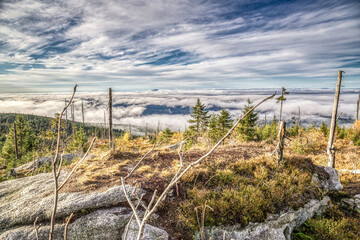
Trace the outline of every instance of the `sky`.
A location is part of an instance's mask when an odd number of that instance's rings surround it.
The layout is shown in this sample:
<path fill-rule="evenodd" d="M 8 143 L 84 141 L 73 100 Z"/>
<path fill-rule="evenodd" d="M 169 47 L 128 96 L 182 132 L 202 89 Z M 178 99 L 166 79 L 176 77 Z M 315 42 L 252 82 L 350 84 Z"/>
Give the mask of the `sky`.
<path fill-rule="evenodd" d="M 78 91 L 89 92 L 101 92 L 111 87 L 116 91 L 145 91 L 153 89 L 227 89 L 278 88 L 284 86 L 288 88 L 335 88 L 337 73 L 339 69 L 346 71 L 343 81 L 343 88 L 360 88 L 360 2 L 355 0 L 334 0 L 319 1 L 315 0 L 283 1 L 245 0 L 240 1 L 198 0 L 54 0 L 0 0 L 0 93 L 37 93 L 70 92 L 75 83 L 79 85 Z"/>

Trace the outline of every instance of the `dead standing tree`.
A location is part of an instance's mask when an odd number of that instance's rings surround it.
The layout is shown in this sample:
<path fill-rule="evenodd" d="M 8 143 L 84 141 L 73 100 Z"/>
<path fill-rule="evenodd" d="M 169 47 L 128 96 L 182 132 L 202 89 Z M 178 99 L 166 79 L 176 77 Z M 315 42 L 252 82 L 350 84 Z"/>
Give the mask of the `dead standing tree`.
<path fill-rule="evenodd" d="M 288 99 L 285 98 L 285 95 L 288 95 L 289 93 L 283 86 L 282 88 L 282 92 L 280 97 L 276 98 L 278 104 L 280 101 L 280 110 L 279 117 L 279 121 L 280 123 L 282 119 L 282 115 L 283 103 L 284 101 Z"/>
<path fill-rule="evenodd" d="M 124 193 L 129 204 L 133 212 L 133 215 L 138 226 L 137 240 L 141 240 L 144 232 L 145 225 L 150 218 L 152 214 L 156 211 L 158 207 L 165 199 L 168 193 L 174 186 L 182 177 L 186 173 L 195 166 L 199 164 L 203 160 L 213 153 L 220 144 L 230 135 L 243 119 L 257 107 L 264 102 L 274 97 L 276 93 L 264 99 L 260 102 L 251 108 L 249 111 L 239 118 L 229 131 L 224 135 L 222 139 L 217 142 L 211 150 L 201 157 L 195 161 L 191 162 L 183 171 L 183 159 L 181 151 L 181 147 L 178 153 L 180 162 L 180 167 L 170 182 L 160 196 L 156 199 L 157 190 L 153 191 L 152 197 L 148 205 L 149 206 L 144 206 L 145 212 L 142 218 L 137 211 L 141 199 L 138 199 L 138 204 L 135 206 L 130 197 L 125 186 L 125 179 L 131 176 L 130 174 L 124 178 L 122 176 L 121 180 L 123 188 Z M 131 224 L 132 218 L 131 218 L 128 224 L 128 226 Z M 131 171 L 132 174 L 135 171 Z"/>
<path fill-rule="evenodd" d="M 112 90 L 113 89 L 109 88 L 109 107 L 108 105 L 109 109 L 109 149 L 113 149 L 114 145 L 113 143 L 113 139 L 112 122 Z"/>
<path fill-rule="evenodd" d="M 356 117 L 356 121 L 360 120 L 359 119 L 359 112 L 360 98 L 360 92 L 359 95 L 359 99 L 357 101 L 357 106 Z"/>
<path fill-rule="evenodd" d="M 333 144 L 335 137 L 335 133 L 337 116 L 338 106 L 340 93 L 341 83 L 343 71 L 339 70 L 338 72 L 338 76 L 336 90 L 335 95 L 333 108 L 332 115 L 331 124 L 330 128 L 329 139 L 327 147 L 327 153 L 329 158 L 328 162 L 328 166 L 330 167 L 335 168 L 335 148 Z"/>
<path fill-rule="evenodd" d="M 283 161 L 283 155 L 285 143 L 285 139 L 286 125 L 285 121 L 281 121 L 280 124 L 278 136 L 278 142 L 279 140 L 276 150 L 277 154 L 277 158 L 278 164 L 279 166 Z"/>
<path fill-rule="evenodd" d="M 16 159 L 19 159 L 18 144 L 17 137 L 17 133 L 16 124 L 14 121 L 13 125 L 14 129 L 14 147 Z"/>

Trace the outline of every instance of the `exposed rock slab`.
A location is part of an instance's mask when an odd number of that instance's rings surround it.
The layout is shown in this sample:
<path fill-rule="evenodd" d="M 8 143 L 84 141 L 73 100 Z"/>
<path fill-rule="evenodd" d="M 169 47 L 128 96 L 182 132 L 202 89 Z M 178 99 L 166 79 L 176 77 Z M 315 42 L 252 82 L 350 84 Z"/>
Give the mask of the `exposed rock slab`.
<path fill-rule="evenodd" d="M 153 239 L 160 240 L 165 240 L 169 239 L 169 236 L 167 232 L 161 229 L 155 227 L 148 224 L 145 225 L 144 233 L 142 239 L 145 240 L 155 240 Z M 132 220 L 130 224 L 126 236 L 124 232 L 121 239 L 125 240 L 135 240 L 137 239 L 138 231 L 138 225 L 135 220 Z"/>
<path fill-rule="evenodd" d="M 52 160 L 53 159 L 55 155 L 53 156 L 46 156 L 35 160 L 35 164 L 36 168 L 46 164 L 51 164 Z M 15 173 L 24 171 L 28 170 L 33 169 L 34 165 L 34 161 L 32 161 L 27 163 L 13 169 L 13 170 Z M 63 159 L 63 162 L 66 162 L 70 164 L 72 161 L 73 160 L 78 157 L 82 157 L 84 155 L 80 154 L 74 154 L 70 153 L 68 154 L 64 154 L 62 155 Z M 59 157 L 60 159 L 60 156 Z"/>
<path fill-rule="evenodd" d="M 53 182 L 51 173 L 45 173 L 29 177 L 7 181 L 0 183 L 0 233 L 6 229 L 14 226 L 32 224 L 38 215 L 40 222 L 48 221 L 51 216 L 53 201 Z M 60 193 L 58 203 L 57 218 L 64 218 L 72 213 L 76 213 L 84 209 L 90 209 L 107 208 L 127 203 L 121 186 L 115 186 L 107 190 L 100 192 L 90 192 Z M 126 186 L 129 192 L 133 192 L 134 188 L 130 186 Z M 137 188 L 136 193 L 141 195 L 144 191 Z M 65 178 L 65 174 L 61 175 L 60 182 Z"/>
<path fill-rule="evenodd" d="M 100 239 L 108 240 L 121 239 L 121 235 L 132 214 L 130 209 L 122 207 L 116 207 L 114 208 L 95 211 L 85 216 L 80 217 L 68 226 L 68 234 L 67 232 L 68 239 L 74 239 L 78 240 L 87 239 L 91 240 Z M 23 226 L 25 227 L 15 228 L 0 235 L 0 239 L 5 240 L 18 240 L 35 239 L 35 229 L 31 226 Z M 55 228 L 54 239 L 59 240 L 64 239 L 64 224 L 58 224 Z M 48 239 L 49 229 L 50 231 L 49 225 L 39 228 L 39 239 L 44 240 Z"/>
<path fill-rule="evenodd" d="M 322 166 L 318 166 L 318 167 L 323 169 L 329 176 L 328 179 L 323 180 L 318 178 L 319 177 L 315 174 L 313 175 L 312 182 L 326 192 L 339 191 L 343 189 L 343 187 L 341 183 L 340 182 L 336 169 L 330 167 Z"/>
<path fill-rule="evenodd" d="M 320 201 L 316 200 L 312 200 L 303 207 L 296 211 L 291 211 L 284 213 L 280 215 L 272 215 L 263 223 L 253 223 L 249 224 L 246 228 L 240 229 L 236 229 L 235 227 L 231 227 L 225 228 L 219 227 L 205 228 L 206 239 L 221 240 L 225 239 L 244 240 L 290 240 L 290 236 L 293 230 L 298 227 L 302 225 L 307 219 L 312 218 L 315 214 L 320 214 L 327 208 L 330 198 L 326 196 Z M 195 234 L 195 239 L 200 239 L 199 233 Z"/>

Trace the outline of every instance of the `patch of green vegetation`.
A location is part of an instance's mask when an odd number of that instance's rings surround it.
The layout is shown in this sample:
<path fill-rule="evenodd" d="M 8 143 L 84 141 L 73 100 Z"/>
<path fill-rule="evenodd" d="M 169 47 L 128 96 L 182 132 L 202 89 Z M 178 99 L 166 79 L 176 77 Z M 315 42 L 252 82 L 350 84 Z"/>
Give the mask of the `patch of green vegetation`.
<path fill-rule="evenodd" d="M 313 219 L 308 220 L 303 226 L 299 228 L 292 234 L 291 238 L 294 240 L 312 239 L 321 240 L 353 240 L 360 239 L 360 220 L 359 215 L 351 215 L 347 213 L 342 211 L 338 206 L 333 206 L 325 211 L 325 212 L 321 217 L 317 217 Z"/>
<path fill-rule="evenodd" d="M 312 198 L 320 199 L 323 193 L 317 187 L 312 185 L 311 180 L 312 173 L 309 168 L 302 166 L 299 162 L 297 165 L 289 163 L 279 167 L 274 162 L 264 159 L 246 161 L 240 160 L 234 163 L 223 166 L 223 164 L 216 162 L 207 163 L 206 168 L 196 174 L 184 178 L 187 189 L 185 200 L 181 202 L 179 212 L 179 221 L 187 227 L 194 230 L 199 229 L 195 208 L 206 204 L 214 210 L 206 213 L 205 222 L 205 226 L 233 225 L 240 224 L 244 226 L 251 222 L 261 222 L 265 220 L 268 213 L 279 213 L 280 211 L 290 207 L 296 209 L 302 206 Z M 306 164 L 312 164 L 305 159 Z"/>

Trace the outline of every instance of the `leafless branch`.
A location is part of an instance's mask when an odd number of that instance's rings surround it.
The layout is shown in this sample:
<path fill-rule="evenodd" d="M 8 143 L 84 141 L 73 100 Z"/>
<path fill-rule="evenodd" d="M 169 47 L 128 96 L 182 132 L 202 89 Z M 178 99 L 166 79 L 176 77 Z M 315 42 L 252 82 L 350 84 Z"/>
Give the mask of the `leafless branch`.
<path fill-rule="evenodd" d="M 61 168 L 63 161 L 64 149 L 62 155 L 61 153 L 60 162 L 58 168 L 57 174 L 57 178 L 59 178 L 60 174 Z"/>
<path fill-rule="evenodd" d="M 38 216 L 37 216 L 34 222 L 34 226 L 36 238 L 36 240 L 39 240 L 38 233 L 39 228 L 40 230 L 41 224 L 38 226 L 37 227 L 36 223 L 38 219 Z"/>
<path fill-rule="evenodd" d="M 58 194 L 58 179 L 56 167 L 57 166 L 58 156 L 60 148 L 61 128 L 61 123 L 63 114 L 72 102 L 76 91 L 77 85 L 75 85 L 73 91 L 70 101 L 68 103 L 63 109 L 59 116 L 58 126 L 58 130 L 57 143 L 55 156 L 52 163 L 52 170 L 54 182 L 54 198 L 53 209 L 51 219 L 49 236 L 49 240 L 52 240 L 53 238 L 55 222 L 55 217 L 57 208 Z M 58 167 L 61 168 L 61 166 Z"/>
<path fill-rule="evenodd" d="M 64 240 L 67 240 L 67 232 L 68 226 L 70 222 L 72 217 L 73 217 L 73 213 L 71 213 L 71 214 L 68 218 L 65 225 L 64 232 Z"/>

